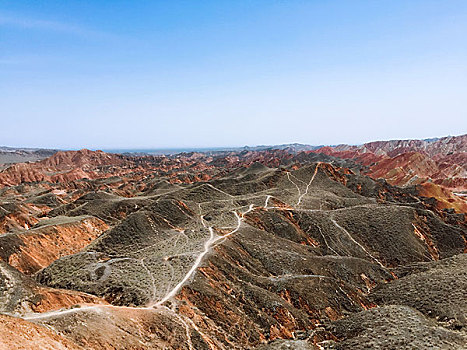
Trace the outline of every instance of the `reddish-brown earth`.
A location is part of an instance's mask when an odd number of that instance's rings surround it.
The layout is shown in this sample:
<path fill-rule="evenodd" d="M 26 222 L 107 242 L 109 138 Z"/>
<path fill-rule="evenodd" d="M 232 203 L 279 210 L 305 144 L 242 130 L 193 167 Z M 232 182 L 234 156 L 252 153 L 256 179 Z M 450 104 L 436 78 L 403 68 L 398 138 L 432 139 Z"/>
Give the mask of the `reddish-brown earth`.
<path fill-rule="evenodd" d="M 78 217 L 70 219 L 58 217 L 52 219 L 44 220 L 39 224 L 24 232 L 10 233 L 0 236 L 0 258 L 23 273 L 28 274 L 32 274 L 49 265 L 58 258 L 78 252 L 94 240 L 109 227 L 99 218 L 91 217 Z M 9 247 L 8 251 L 4 247 Z"/>
<path fill-rule="evenodd" d="M 0 345 L 0 350 L 19 349 L 23 350 L 38 349 L 45 349 L 49 350 L 58 349 L 76 350 L 81 348 L 72 342 L 57 334 L 52 330 L 46 328 L 24 320 L 4 315 L 0 315 L 0 333 L 2 339 Z"/>
<path fill-rule="evenodd" d="M 454 190 L 462 191 L 467 190 L 467 134 L 456 137 L 448 137 L 429 142 L 421 140 L 393 141 L 385 141 L 373 142 L 358 146 L 352 146 L 342 145 L 334 147 L 322 147 L 312 152 L 321 153 L 347 159 L 353 159 L 363 165 L 368 167 L 366 174 L 374 178 L 384 178 L 394 185 L 402 185 L 423 183 L 429 181 L 441 184 Z"/>
<path fill-rule="evenodd" d="M 60 151 L 48 158 L 36 162 L 28 163 L 20 163 L 14 164 L 4 170 L 0 174 L 0 184 L 11 186 L 21 184 L 19 183 L 44 181 L 53 182 L 66 182 L 86 178 L 94 178 L 101 177 L 103 173 L 103 169 L 123 164 L 123 160 L 121 156 L 105 153 L 101 151 L 91 151 L 83 149 L 79 151 Z"/>
<path fill-rule="evenodd" d="M 466 251 L 467 235 L 465 198 L 452 192 L 465 176 L 465 136 L 434 141 L 400 141 L 321 149 L 321 153 L 272 149 L 261 151 L 248 150 L 208 154 L 186 153 L 175 156 L 122 156 L 84 150 L 57 153 L 39 162 L 12 165 L 0 172 L 0 320 L 0 349 L 73 349 L 340 349 L 389 348 L 397 342 L 399 348 L 440 349 L 462 349 L 467 341 Z"/>
<path fill-rule="evenodd" d="M 446 137 L 434 141 L 412 140 L 383 141 L 373 142 L 358 146 L 341 145 L 334 147 L 323 147 L 311 152 L 347 159 L 351 159 L 364 166 L 362 173 L 376 179 L 384 179 L 393 185 L 402 186 L 420 185 L 418 193 L 422 196 L 438 198 L 440 209 L 452 208 L 459 212 L 467 213 L 466 209 L 465 195 L 467 191 L 467 135 L 453 137 Z"/>

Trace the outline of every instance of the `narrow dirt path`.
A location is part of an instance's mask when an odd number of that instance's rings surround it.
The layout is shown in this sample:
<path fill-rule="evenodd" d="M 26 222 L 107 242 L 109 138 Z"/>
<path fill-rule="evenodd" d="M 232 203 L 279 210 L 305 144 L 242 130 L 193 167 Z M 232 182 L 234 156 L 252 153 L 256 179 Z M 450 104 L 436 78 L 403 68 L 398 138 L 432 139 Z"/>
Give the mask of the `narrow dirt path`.
<path fill-rule="evenodd" d="M 243 216 L 253 209 L 253 204 L 250 204 L 249 208 L 246 212 L 239 214 L 235 211 L 233 212 L 237 219 L 237 225 L 235 229 L 225 235 L 220 236 L 215 234 L 212 226 L 207 227 L 204 220 L 202 214 L 200 217 L 203 226 L 209 230 L 210 236 L 208 240 L 204 244 L 204 250 L 199 254 L 194 263 L 190 269 L 176 286 L 165 295 L 162 299 L 155 303 L 148 306 L 157 307 L 163 305 L 167 301 L 175 296 L 181 288 L 191 277 L 195 272 L 200 265 L 205 255 L 210 252 L 214 244 L 219 241 L 224 239 L 238 231 L 240 227 L 243 220 Z"/>
<path fill-rule="evenodd" d="M 331 220 L 336 227 L 347 235 L 351 240 L 353 242 L 357 245 L 369 256 L 382 267 L 385 268 L 384 264 L 383 264 L 376 258 L 370 253 L 367 250 L 364 246 L 354 239 L 351 235 L 345 228 L 338 224 L 334 218 L 331 218 Z"/>

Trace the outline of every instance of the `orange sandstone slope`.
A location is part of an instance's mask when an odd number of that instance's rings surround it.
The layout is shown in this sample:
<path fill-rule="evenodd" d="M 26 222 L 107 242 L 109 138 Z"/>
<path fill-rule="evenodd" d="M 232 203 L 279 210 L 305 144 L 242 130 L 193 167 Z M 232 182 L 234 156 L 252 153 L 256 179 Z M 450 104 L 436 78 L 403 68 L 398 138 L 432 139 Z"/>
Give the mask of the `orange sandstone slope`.
<path fill-rule="evenodd" d="M 32 274 L 49 265 L 58 258 L 78 252 L 110 227 L 101 220 L 91 216 L 63 217 L 58 217 L 44 220 L 39 224 L 33 226 L 30 230 L 13 232 L 0 236 L 0 259 L 6 262 L 20 271 L 26 274 Z"/>
<path fill-rule="evenodd" d="M 467 198 L 452 193 L 450 190 L 442 186 L 431 183 L 424 183 L 419 186 L 419 195 L 426 197 L 432 197 L 437 199 L 437 207 L 440 209 L 448 209 L 452 208 L 458 212 L 467 213 L 467 201 L 463 198 Z"/>
<path fill-rule="evenodd" d="M 0 334 L 2 335 L 0 343 L 0 349 L 4 350 L 11 349 L 57 349 L 72 350 L 83 349 L 55 332 L 47 328 L 21 319 L 0 314 Z"/>

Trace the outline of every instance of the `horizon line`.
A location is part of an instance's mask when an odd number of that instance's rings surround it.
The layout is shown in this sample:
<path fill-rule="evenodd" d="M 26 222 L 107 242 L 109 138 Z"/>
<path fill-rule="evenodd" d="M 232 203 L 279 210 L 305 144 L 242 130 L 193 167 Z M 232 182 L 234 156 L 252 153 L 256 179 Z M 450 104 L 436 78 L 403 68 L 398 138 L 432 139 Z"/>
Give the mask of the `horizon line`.
<path fill-rule="evenodd" d="M 174 147 L 168 147 L 164 146 L 160 147 L 98 147 L 88 146 L 80 147 L 82 146 L 74 147 L 53 147 L 31 146 L 26 147 L 20 146 L 11 146 L 1 145 L 0 149 L 29 150 L 45 150 L 68 151 L 73 151 L 86 149 L 95 151 L 100 150 L 105 152 L 118 150 L 123 151 L 145 151 L 182 150 L 198 150 L 202 149 L 209 150 L 227 150 L 264 147 L 269 148 L 283 146 L 291 146 L 296 145 L 314 147 L 336 147 L 341 145 L 358 146 L 375 142 L 406 141 L 424 141 L 437 140 L 445 138 L 466 136 L 467 133 L 463 133 L 456 135 L 451 135 L 420 138 L 412 138 L 400 139 L 394 138 L 383 140 L 376 140 L 360 143 L 319 144 L 319 145 L 297 142 L 274 144 L 264 144 L 235 146 L 196 146 Z"/>

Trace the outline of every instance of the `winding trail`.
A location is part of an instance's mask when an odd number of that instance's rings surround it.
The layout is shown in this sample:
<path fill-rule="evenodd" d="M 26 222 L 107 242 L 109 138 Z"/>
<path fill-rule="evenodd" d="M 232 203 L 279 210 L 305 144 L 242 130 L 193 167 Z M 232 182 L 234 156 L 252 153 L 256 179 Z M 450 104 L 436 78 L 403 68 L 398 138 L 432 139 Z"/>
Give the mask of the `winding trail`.
<path fill-rule="evenodd" d="M 228 196 L 233 198 L 234 196 L 226 192 L 219 189 L 211 184 L 208 183 L 207 185 L 217 191 Z"/>
<path fill-rule="evenodd" d="M 309 187 L 312 183 L 313 182 L 318 171 L 318 169 L 321 164 L 319 161 L 316 166 L 313 174 L 310 180 L 307 185 L 304 193 L 299 196 L 298 201 L 296 204 L 297 208 L 301 203 L 302 198 L 308 193 Z"/>
<path fill-rule="evenodd" d="M 156 308 L 161 306 L 170 299 L 174 297 L 186 282 L 190 279 L 201 263 L 205 255 L 211 250 L 213 245 L 217 242 L 224 239 L 238 231 L 240 227 L 243 220 L 243 216 L 252 210 L 254 206 L 250 204 L 249 208 L 246 212 L 239 214 L 235 211 L 233 212 L 237 219 L 237 225 L 235 229 L 228 233 L 224 235 L 220 236 L 215 234 L 212 226 L 207 227 L 204 220 L 202 214 L 200 217 L 202 225 L 209 230 L 210 237 L 204 244 L 204 250 L 199 254 L 194 263 L 190 269 L 185 275 L 181 281 L 159 301 L 149 306 L 150 307 L 156 307 Z"/>
<path fill-rule="evenodd" d="M 16 317 L 20 317 L 25 320 L 31 320 L 47 318 L 60 315 L 72 314 L 78 312 L 86 311 L 89 310 L 93 310 L 97 311 L 99 308 L 104 307 L 109 307 L 106 305 L 91 305 L 89 306 L 82 306 L 82 307 L 63 310 L 61 310 L 63 309 L 46 312 L 40 313 L 35 313 L 30 315 L 22 316 L 18 316 Z"/>
<path fill-rule="evenodd" d="M 267 277 L 269 280 L 274 281 L 284 281 L 292 279 L 298 279 L 315 278 L 334 279 L 331 277 L 322 275 L 312 274 L 291 275 L 289 273 L 289 275 L 285 275 L 273 276 Z"/>
<path fill-rule="evenodd" d="M 329 245 L 327 240 L 325 236 L 322 232 L 322 230 L 320 226 L 317 226 L 320 234 L 323 239 L 324 242 L 328 249 L 332 251 L 336 256 L 340 256 L 340 254 Z"/>
<path fill-rule="evenodd" d="M 300 205 L 303 198 L 308 192 L 310 186 L 314 180 L 317 174 L 319 166 L 322 164 L 319 161 L 316 165 L 314 172 L 309 182 L 307 183 L 299 179 L 294 176 L 289 172 L 287 172 L 287 177 L 290 182 L 297 188 L 298 194 L 298 199 L 296 204 L 294 205 L 297 207 Z M 305 192 L 302 193 L 299 186 L 293 180 L 292 182 L 291 176 L 293 177 L 304 184 L 306 184 Z"/>
<path fill-rule="evenodd" d="M 353 242 L 359 246 L 363 251 L 375 261 L 382 267 L 385 268 L 384 264 L 383 264 L 376 258 L 370 253 L 366 250 L 366 248 L 353 238 L 351 235 L 345 228 L 338 224 L 334 218 L 331 218 L 331 220 L 335 226 L 347 235 L 351 240 Z"/>
<path fill-rule="evenodd" d="M 167 311 L 174 316 L 185 329 L 185 335 L 187 340 L 187 344 L 189 348 L 189 350 L 195 350 L 195 349 L 192 342 L 190 328 L 186 322 L 184 320 L 181 315 L 180 315 L 174 311 L 174 310 L 167 307 L 163 306 L 163 309 Z"/>
<path fill-rule="evenodd" d="M 297 188 L 299 199 L 301 195 L 301 191 L 299 187 L 295 182 L 291 180 L 290 176 L 290 172 L 287 172 L 287 177 L 290 182 Z"/>
<path fill-rule="evenodd" d="M 266 198 L 264 206 L 264 209 L 268 209 L 268 204 L 269 200 L 272 196 L 271 195 L 267 195 Z"/>

